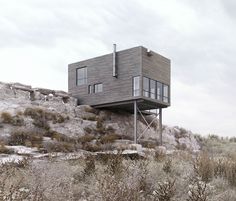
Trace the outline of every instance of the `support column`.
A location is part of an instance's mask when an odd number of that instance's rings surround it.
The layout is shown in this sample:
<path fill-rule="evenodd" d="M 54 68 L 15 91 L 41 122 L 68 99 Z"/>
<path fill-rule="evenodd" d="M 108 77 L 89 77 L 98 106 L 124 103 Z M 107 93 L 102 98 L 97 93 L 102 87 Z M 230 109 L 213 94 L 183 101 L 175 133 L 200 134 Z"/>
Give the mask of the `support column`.
<path fill-rule="evenodd" d="M 135 99 L 134 104 L 134 143 L 137 144 L 137 103 Z"/>
<path fill-rule="evenodd" d="M 162 108 L 159 108 L 159 133 L 160 137 L 159 135 L 160 139 L 160 145 L 162 145 L 163 144 L 162 139 Z"/>

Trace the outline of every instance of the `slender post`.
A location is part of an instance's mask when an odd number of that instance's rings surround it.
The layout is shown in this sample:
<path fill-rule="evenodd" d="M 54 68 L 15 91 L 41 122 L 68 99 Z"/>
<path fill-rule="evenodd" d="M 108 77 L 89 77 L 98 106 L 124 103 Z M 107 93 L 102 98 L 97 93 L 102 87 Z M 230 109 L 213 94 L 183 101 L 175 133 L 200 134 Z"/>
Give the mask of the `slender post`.
<path fill-rule="evenodd" d="M 135 99 L 134 104 L 134 143 L 137 144 L 137 103 Z"/>
<path fill-rule="evenodd" d="M 159 108 L 159 127 L 160 141 L 160 142 L 161 147 L 163 143 L 162 138 L 162 108 Z"/>

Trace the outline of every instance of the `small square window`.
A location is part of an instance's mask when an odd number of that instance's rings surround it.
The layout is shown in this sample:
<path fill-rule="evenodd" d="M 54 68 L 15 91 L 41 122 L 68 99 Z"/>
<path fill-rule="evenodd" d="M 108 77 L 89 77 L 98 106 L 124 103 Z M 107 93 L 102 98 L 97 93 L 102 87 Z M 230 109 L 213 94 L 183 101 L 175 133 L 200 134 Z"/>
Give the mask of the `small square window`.
<path fill-rule="evenodd" d="M 94 87 L 94 93 L 98 93 L 103 91 L 103 84 L 101 83 L 97 84 L 95 84 Z"/>

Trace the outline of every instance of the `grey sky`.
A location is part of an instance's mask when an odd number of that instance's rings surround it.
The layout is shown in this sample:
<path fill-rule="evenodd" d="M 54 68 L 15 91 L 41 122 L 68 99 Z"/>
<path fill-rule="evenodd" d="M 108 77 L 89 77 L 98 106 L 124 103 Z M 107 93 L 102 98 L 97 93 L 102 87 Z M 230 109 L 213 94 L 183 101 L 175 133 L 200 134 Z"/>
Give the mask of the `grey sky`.
<path fill-rule="evenodd" d="M 117 43 L 119 50 L 135 46 L 142 45 L 159 53 L 171 59 L 172 63 L 172 106 L 164 111 L 164 123 L 171 125 L 178 125 L 190 129 L 196 133 L 206 134 L 213 133 L 226 136 L 236 135 L 236 120 L 235 116 L 236 110 L 235 104 L 236 98 L 236 60 L 235 56 L 236 50 L 236 2 L 232 0 L 184 0 L 180 1 L 170 0 L 163 1 L 159 0 L 96 0 L 92 1 L 72 0 L 0 0 L 0 81 L 25 83 L 33 86 L 67 90 L 67 64 L 77 61 L 112 52 L 112 43 Z"/>

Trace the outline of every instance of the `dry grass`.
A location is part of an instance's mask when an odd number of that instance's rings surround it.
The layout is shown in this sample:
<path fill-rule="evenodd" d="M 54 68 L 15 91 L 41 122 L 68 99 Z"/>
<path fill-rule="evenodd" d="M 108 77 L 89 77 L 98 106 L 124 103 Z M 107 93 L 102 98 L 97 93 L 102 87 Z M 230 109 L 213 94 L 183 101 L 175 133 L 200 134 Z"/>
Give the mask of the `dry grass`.
<path fill-rule="evenodd" d="M 15 152 L 12 150 L 7 148 L 4 143 L 0 142 L 0 154 L 12 154 Z"/>
<path fill-rule="evenodd" d="M 1 115 L 2 121 L 3 123 L 7 123 L 10 124 L 12 122 L 13 118 L 11 114 L 7 112 L 2 112 Z"/>
<path fill-rule="evenodd" d="M 112 143 L 116 142 L 114 141 L 120 139 L 120 136 L 114 133 L 112 134 L 110 134 L 104 135 L 100 137 L 100 142 L 103 144 Z"/>
<path fill-rule="evenodd" d="M 26 108 L 24 112 L 25 117 L 26 116 L 30 116 L 33 120 L 34 118 L 34 125 L 41 128 L 46 128 L 44 129 L 49 130 L 49 128 L 48 121 L 52 121 L 54 124 L 58 123 L 62 123 L 66 121 L 70 117 L 65 117 L 58 113 L 45 110 L 44 109 L 35 107 L 36 108 Z"/>
<path fill-rule="evenodd" d="M 19 130 L 14 130 L 11 134 L 11 135 L 9 139 L 9 145 L 21 145 L 31 147 L 38 147 L 38 148 L 42 146 L 43 134 L 44 133 L 38 132 L 40 131 L 33 129 L 34 130 L 17 129 Z"/>

